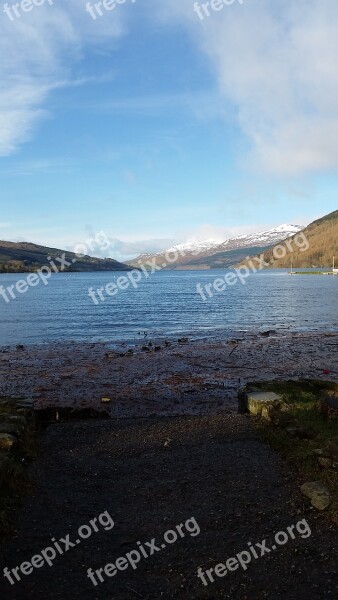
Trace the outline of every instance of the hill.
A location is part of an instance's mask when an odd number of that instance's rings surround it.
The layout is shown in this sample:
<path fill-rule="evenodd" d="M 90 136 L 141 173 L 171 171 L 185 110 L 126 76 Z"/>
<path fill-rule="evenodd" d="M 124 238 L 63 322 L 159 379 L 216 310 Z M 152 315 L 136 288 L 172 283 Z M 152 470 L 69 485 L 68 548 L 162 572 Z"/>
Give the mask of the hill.
<path fill-rule="evenodd" d="M 174 270 L 184 270 L 213 269 L 228 268 L 235 265 L 247 257 L 263 252 L 273 245 L 302 230 L 300 226 L 285 224 L 272 229 L 258 233 L 248 234 L 229 239 L 221 243 L 214 240 L 208 240 L 202 241 L 190 240 L 172 247 L 163 252 L 155 254 L 145 254 L 141 255 L 128 263 L 132 266 L 137 267 L 141 264 L 156 259 L 156 263 L 164 268 Z M 177 260 L 168 259 L 168 255 L 173 256 L 177 255 Z"/>
<path fill-rule="evenodd" d="M 88 256 L 84 256 L 80 258 L 74 253 L 58 249 L 41 246 L 35 244 L 23 242 L 17 243 L 5 241 L 0 241 L 0 272 L 34 272 L 44 266 L 49 266 L 52 261 L 54 261 L 59 270 L 76 272 L 103 271 L 125 271 L 130 270 L 130 267 L 113 259 L 102 259 Z M 61 269 L 62 264 L 60 260 L 64 253 L 66 262 L 62 262 L 65 268 Z"/>
<path fill-rule="evenodd" d="M 313 222 L 303 230 L 302 235 L 306 236 L 309 246 L 307 250 L 303 251 L 294 242 L 297 238 L 297 234 L 291 237 L 290 240 L 294 252 L 287 251 L 285 258 L 276 259 L 274 253 L 275 246 L 266 251 L 265 256 L 265 260 L 270 263 L 271 267 L 277 268 L 286 268 L 290 267 L 292 261 L 294 268 L 301 268 L 321 267 L 328 268 L 332 267 L 332 259 L 334 255 L 338 259 L 338 210 L 337 210 Z"/>

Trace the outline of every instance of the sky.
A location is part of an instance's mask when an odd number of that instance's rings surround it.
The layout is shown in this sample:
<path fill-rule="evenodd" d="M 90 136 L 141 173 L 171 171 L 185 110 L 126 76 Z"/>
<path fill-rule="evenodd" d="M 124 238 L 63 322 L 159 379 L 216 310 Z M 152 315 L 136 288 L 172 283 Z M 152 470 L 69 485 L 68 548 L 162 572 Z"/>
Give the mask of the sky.
<path fill-rule="evenodd" d="M 316 218 L 337 209 L 338 157 L 338 0 L 219 0 L 213 0 L 217 10 L 189 0 L 126 0 L 107 9 L 82 0 L 39 0 L 40 6 L 32 4 L 28 13 L 19 5 L 0 3 L 0 192 L 1 196 L 0 239 L 36 243 L 70 250 L 102 231 L 113 241 L 108 255 L 121 261 L 146 251 L 158 251 L 188 239 L 225 239 L 287 223 L 305 225 Z"/>

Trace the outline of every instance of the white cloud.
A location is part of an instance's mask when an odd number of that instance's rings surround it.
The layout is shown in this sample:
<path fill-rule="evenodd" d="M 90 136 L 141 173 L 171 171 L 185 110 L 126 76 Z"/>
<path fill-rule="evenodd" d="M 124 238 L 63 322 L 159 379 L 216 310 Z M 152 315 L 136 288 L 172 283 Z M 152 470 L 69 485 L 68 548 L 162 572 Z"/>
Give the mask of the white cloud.
<path fill-rule="evenodd" d="M 109 45 L 123 34 L 122 18 L 127 12 L 121 10 L 114 12 L 114 18 L 104 18 L 94 21 L 85 11 L 85 3 L 81 0 L 72 0 L 68 5 L 64 3 L 46 4 L 39 7 L 35 6 L 32 12 L 21 14 L 20 18 L 15 17 L 12 21 L 6 16 L 1 6 L 0 19 L 0 54 L 2 58 L 0 65 L 0 157 L 12 154 L 20 145 L 29 139 L 43 117 L 48 116 L 47 100 L 51 91 L 57 87 L 72 85 L 73 67 L 82 57 L 84 44 Z"/>
<path fill-rule="evenodd" d="M 18 145 L 28 139 L 36 126 L 37 122 L 47 115 L 47 112 L 38 106 L 46 99 L 49 89 L 49 85 L 39 85 L 32 80 L 26 82 L 23 77 L 16 81 L 10 82 L 8 89 L 1 89 L 0 105 L 0 155 L 2 156 L 10 154 L 15 151 Z M 4 84 L 3 80 L 1 88 Z"/>
<path fill-rule="evenodd" d="M 242 5 L 237 3 L 227 6 L 220 12 L 213 12 L 201 22 L 192 9 L 192 3 L 173 0 L 163 0 L 158 11 L 160 21 L 184 22 L 191 32 L 199 48 L 207 55 L 218 82 L 220 92 L 227 102 L 231 101 L 237 111 L 238 122 L 251 146 L 251 152 L 245 163 L 277 174 L 290 175 L 334 169 L 338 168 L 338 4 L 336 0 L 247 0 Z"/>

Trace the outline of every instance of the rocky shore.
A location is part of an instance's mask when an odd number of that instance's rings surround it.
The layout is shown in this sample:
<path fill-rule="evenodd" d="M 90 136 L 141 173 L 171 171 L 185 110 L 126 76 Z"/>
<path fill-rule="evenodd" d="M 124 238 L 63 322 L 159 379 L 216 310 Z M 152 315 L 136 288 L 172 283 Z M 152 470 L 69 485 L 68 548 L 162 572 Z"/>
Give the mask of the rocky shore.
<path fill-rule="evenodd" d="M 338 377 L 338 334 L 293 334 L 279 335 L 267 331 L 264 335 L 242 335 L 228 341 L 191 341 L 183 339 L 179 341 L 153 340 L 130 346 L 126 344 L 89 344 L 75 343 L 7 348 L 0 350 L 0 396 L 18 398 L 33 399 L 38 410 L 50 407 L 105 410 L 114 418 L 123 417 L 173 416 L 186 414 L 197 415 L 237 412 L 237 390 L 249 381 L 264 381 L 276 379 L 297 379 L 301 378 L 322 379 L 336 381 Z M 102 398 L 111 400 L 103 405 Z"/>

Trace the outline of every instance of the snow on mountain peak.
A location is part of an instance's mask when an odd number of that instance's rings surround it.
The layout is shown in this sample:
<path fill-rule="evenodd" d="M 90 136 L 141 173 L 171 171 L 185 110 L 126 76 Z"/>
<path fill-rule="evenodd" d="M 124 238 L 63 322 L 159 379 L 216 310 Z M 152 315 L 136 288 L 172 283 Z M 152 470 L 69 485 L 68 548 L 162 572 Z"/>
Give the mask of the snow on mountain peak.
<path fill-rule="evenodd" d="M 168 252 L 177 251 L 181 251 L 194 253 L 207 252 L 214 250 L 221 250 L 228 246 L 232 247 L 239 246 L 256 246 L 254 245 L 267 246 L 272 245 L 300 232 L 303 228 L 297 225 L 283 224 L 269 230 L 251 234 L 243 234 L 231 239 L 221 242 L 214 239 L 210 239 L 201 241 L 193 238 L 188 240 L 185 242 L 174 246 L 169 249 Z"/>
<path fill-rule="evenodd" d="M 299 226 L 287 224 L 283 224 L 269 230 L 264 231 L 247 235 L 242 235 L 235 238 L 230 242 L 238 242 L 248 246 L 251 245 L 260 245 L 265 246 L 272 245 L 300 232 L 303 228 Z"/>
<path fill-rule="evenodd" d="M 302 227 L 296 225 L 288 224 L 283 224 L 279 226 L 270 230 L 271 233 L 276 231 L 277 232 L 285 232 L 289 233 L 291 232 L 296 234 L 297 233 L 303 229 Z"/>
<path fill-rule="evenodd" d="M 188 252 L 194 252 L 205 251 L 210 250 L 219 246 L 220 242 L 213 239 L 203 240 L 203 241 L 195 239 L 196 238 L 192 238 L 184 242 L 176 245 L 168 249 L 167 252 L 183 251 Z"/>

